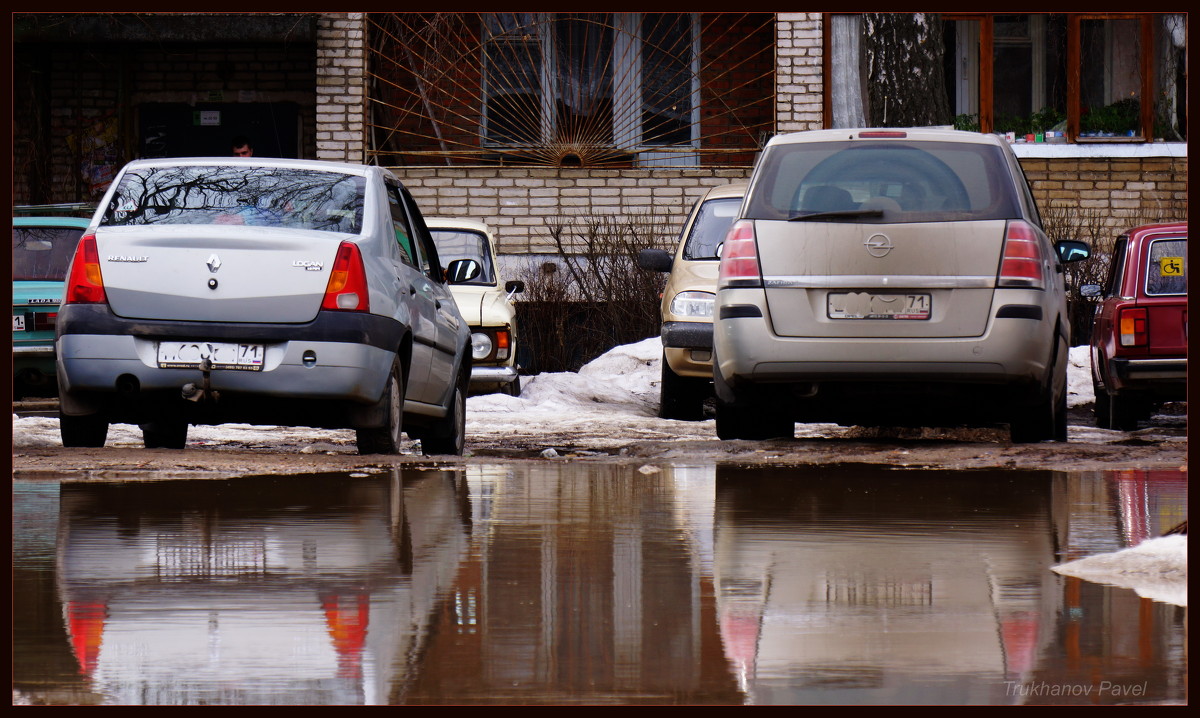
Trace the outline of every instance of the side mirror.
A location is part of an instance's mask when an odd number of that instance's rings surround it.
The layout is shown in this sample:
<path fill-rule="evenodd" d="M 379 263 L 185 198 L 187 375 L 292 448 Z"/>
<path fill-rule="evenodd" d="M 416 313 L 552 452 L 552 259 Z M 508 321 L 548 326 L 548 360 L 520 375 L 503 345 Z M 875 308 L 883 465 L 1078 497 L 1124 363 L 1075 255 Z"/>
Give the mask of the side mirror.
<path fill-rule="evenodd" d="M 505 284 L 505 291 L 510 295 L 524 292 L 525 288 L 524 282 L 520 280 L 508 280 Z"/>
<path fill-rule="evenodd" d="M 1063 240 L 1056 243 L 1055 247 L 1061 262 L 1066 263 L 1080 261 L 1090 256 L 1090 249 L 1088 245 L 1082 241 L 1070 240 Z"/>
<path fill-rule="evenodd" d="M 450 284 L 460 284 L 468 282 L 474 279 L 480 275 L 482 268 L 481 264 L 477 260 L 466 258 L 452 261 L 446 269 L 446 281 Z"/>
<path fill-rule="evenodd" d="M 1100 285 L 1092 284 L 1080 286 L 1080 295 L 1084 297 L 1093 298 L 1100 297 L 1102 294 L 1102 289 Z"/>
<path fill-rule="evenodd" d="M 651 271 L 666 272 L 670 272 L 673 261 L 672 255 L 663 249 L 644 249 L 639 252 L 637 261 L 640 268 Z"/>

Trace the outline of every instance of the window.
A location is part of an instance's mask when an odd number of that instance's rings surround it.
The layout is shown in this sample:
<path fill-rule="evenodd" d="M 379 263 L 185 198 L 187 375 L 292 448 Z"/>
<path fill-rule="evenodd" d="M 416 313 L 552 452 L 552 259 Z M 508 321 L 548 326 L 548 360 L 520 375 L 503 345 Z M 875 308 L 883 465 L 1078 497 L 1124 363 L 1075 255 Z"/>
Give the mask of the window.
<path fill-rule="evenodd" d="M 615 147 L 634 151 L 643 162 L 652 162 L 665 148 L 698 147 L 699 102 L 697 17 L 693 14 L 657 13 L 485 13 L 484 18 L 484 142 L 493 147 L 520 147 L 535 150 L 553 145 L 554 151 L 576 154 L 561 164 L 583 163 L 591 155 L 615 152 Z"/>
<path fill-rule="evenodd" d="M 955 127 L 986 132 L 1010 132 L 1019 137 L 1054 132 L 1079 142 L 1186 140 L 1186 16 L 1181 14 L 963 14 L 943 14 L 946 88 Z M 827 15 L 826 29 L 831 59 L 827 64 L 827 124 L 831 127 L 861 126 L 867 94 L 858 70 L 864 56 L 861 18 L 857 15 Z"/>
<path fill-rule="evenodd" d="M 1187 252 L 1186 239 L 1170 239 L 1168 240 L 1156 240 L 1150 243 L 1145 293 L 1150 296 L 1167 295 L 1187 295 Z"/>

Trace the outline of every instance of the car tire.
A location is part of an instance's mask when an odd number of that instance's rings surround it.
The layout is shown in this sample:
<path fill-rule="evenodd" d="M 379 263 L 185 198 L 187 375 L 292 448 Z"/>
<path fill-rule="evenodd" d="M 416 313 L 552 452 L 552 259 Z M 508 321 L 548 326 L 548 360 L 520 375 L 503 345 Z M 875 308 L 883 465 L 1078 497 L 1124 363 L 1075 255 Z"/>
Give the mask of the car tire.
<path fill-rule="evenodd" d="M 379 427 L 356 429 L 356 439 L 360 455 L 373 454 L 400 454 L 402 439 L 404 385 L 400 362 L 395 359 L 381 400 L 385 423 Z"/>
<path fill-rule="evenodd" d="M 661 361 L 660 404 L 658 416 L 665 419 L 688 421 L 699 421 L 704 419 L 703 403 L 709 393 L 709 381 L 700 378 L 680 376 L 671 369 L 664 354 Z"/>
<path fill-rule="evenodd" d="M 62 445 L 69 448 L 100 448 L 105 445 L 109 428 L 109 423 L 102 415 L 70 416 L 59 412 L 60 434 Z"/>
<path fill-rule="evenodd" d="M 422 435 L 421 444 L 423 455 L 452 455 L 461 456 L 465 449 L 465 391 L 461 383 L 455 386 L 454 393 L 447 415 L 439 424 L 430 431 Z"/>
<path fill-rule="evenodd" d="M 1012 443 L 1035 443 L 1043 441 L 1067 441 L 1067 407 L 1065 390 L 1056 393 L 1052 385 L 1038 390 L 1039 399 L 1033 404 L 1016 407 L 1010 425 L 1010 435 Z"/>
<path fill-rule="evenodd" d="M 188 431 L 188 423 L 181 418 L 160 418 L 145 424 L 139 425 L 142 431 L 144 447 L 148 449 L 156 448 L 177 449 L 185 448 Z"/>
<path fill-rule="evenodd" d="M 514 380 L 502 386 L 501 390 L 504 394 L 515 397 L 519 397 L 522 390 L 521 380 L 519 374 Z"/>
<path fill-rule="evenodd" d="M 716 409 L 716 430 L 719 440 L 761 440 L 794 437 L 795 423 L 788 411 L 774 402 L 741 398 L 732 404 L 718 399 Z"/>

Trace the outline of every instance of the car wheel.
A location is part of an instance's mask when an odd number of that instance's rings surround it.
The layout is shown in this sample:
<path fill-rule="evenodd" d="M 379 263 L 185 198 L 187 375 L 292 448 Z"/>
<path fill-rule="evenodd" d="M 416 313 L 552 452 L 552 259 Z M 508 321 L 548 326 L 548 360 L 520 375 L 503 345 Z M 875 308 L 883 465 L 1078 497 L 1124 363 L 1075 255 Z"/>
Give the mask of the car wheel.
<path fill-rule="evenodd" d="M 143 434 L 143 443 L 145 448 L 183 449 L 186 444 L 188 429 L 188 423 L 180 418 L 161 418 L 140 426 Z"/>
<path fill-rule="evenodd" d="M 1023 405 L 1016 407 L 1010 425 L 1010 435 L 1012 443 L 1033 443 L 1050 440 L 1057 441 L 1066 441 L 1067 417 L 1066 394 L 1065 390 L 1056 393 L 1052 386 L 1039 390 L 1039 399 L 1031 405 Z"/>
<path fill-rule="evenodd" d="M 423 435 L 421 440 L 422 452 L 426 455 L 462 455 L 465 448 L 465 393 L 461 383 L 454 388 L 454 393 L 448 413 L 441 423 L 431 431 Z"/>
<path fill-rule="evenodd" d="M 59 417 L 61 442 L 64 447 L 93 448 L 99 448 L 105 445 L 110 422 L 100 415 L 72 416 L 60 412 Z"/>
<path fill-rule="evenodd" d="M 522 388 L 520 376 L 518 375 L 513 381 L 507 384 L 503 385 L 502 390 L 501 388 L 502 393 L 515 397 L 519 397 L 521 393 Z"/>
<path fill-rule="evenodd" d="M 700 378 L 680 376 L 671 369 L 664 353 L 661 366 L 660 399 L 659 418 L 688 421 L 699 421 L 704 419 L 703 403 L 708 393 L 708 381 Z"/>
<path fill-rule="evenodd" d="M 747 440 L 759 440 L 794 437 L 795 423 L 786 409 L 773 402 L 758 400 L 741 399 L 733 404 L 718 400 L 716 410 L 716 429 L 718 437 L 722 440 L 742 439 Z"/>
<path fill-rule="evenodd" d="M 383 404 L 384 424 L 379 427 L 358 429 L 355 434 L 360 455 L 371 454 L 399 454 L 401 448 L 404 389 L 403 376 L 398 358 L 393 363 L 390 375 L 381 400 Z"/>

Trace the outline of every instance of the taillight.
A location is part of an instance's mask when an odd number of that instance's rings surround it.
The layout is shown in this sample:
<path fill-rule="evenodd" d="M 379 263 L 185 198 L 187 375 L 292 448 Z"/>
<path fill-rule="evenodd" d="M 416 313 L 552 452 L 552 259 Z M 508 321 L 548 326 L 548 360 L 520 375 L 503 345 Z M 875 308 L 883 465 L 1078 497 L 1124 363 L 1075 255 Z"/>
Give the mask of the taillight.
<path fill-rule="evenodd" d="M 1121 346 L 1128 347 L 1146 346 L 1148 342 L 1148 317 L 1147 308 L 1122 308 L 1118 314 L 1119 340 Z"/>
<path fill-rule="evenodd" d="M 726 237 L 721 253 L 718 284 L 718 288 L 733 287 L 762 287 L 762 278 L 757 253 L 756 238 L 753 220 L 741 220 L 732 225 Z"/>
<path fill-rule="evenodd" d="M 1046 282 L 1045 274 L 1046 267 L 1042 251 L 1042 245 L 1034 228 L 1024 221 L 1013 220 L 1008 222 L 1004 247 L 997 284 L 1000 287 L 1011 287 L 1044 289 Z"/>
<path fill-rule="evenodd" d="M 358 246 L 350 242 L 343 242 L 338 249 L 322 304 L 322 309 L 349 311 L 369 311 L 368 291 L 364 265 Z"/>
<path fill-rule="evenodd" d="M 63 304 L 103 303 L 107 301 L 99 262 L 95 234 L 90 234 L 82 237 L 78 243 L 69 274 Z"/>

